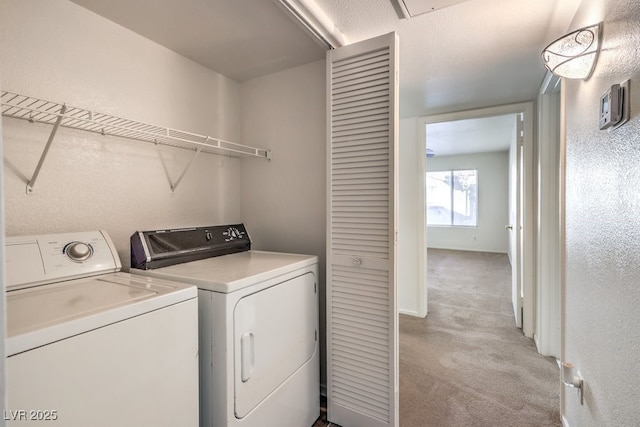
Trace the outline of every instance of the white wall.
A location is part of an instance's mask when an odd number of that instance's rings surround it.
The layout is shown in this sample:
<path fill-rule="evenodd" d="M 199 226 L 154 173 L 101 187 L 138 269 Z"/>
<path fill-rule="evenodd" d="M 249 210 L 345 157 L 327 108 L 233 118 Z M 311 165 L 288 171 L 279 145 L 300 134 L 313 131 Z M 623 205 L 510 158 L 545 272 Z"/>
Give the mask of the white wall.
<path fill-rule="evenodd" d="M 0 68 L 3 89 L 119 116 L 236 141 L 240 138 L 240 85 L 68 1 L 0 0 Z M 150 144 L 62 129 L 58 133 L 36 184 L 36 195 L 25 196 L 25 187 L 35 168 L 51 127 L 5 118 L 4 138 L 5 164 L 3 190 L 6 206 L 6 234 L 12 235 L 97 229 L 106 229 L 115 242 L 124 265 L 129 264 L 129 235 L 136 230 L 211 224 L 241 221 L 240 198 L 240 160 L 205 154 L 198 158 L 173 195 L 154 146 Z M 192 154 L 187 150 L 166 149 L 164 152 L 174 181 Z"/>
<path fill-rule="evenodd" d="M 478 227 L 427 227 L 427 247 L 434 248 L 490 252 L 507 253 L 507 240 L 508 234 L 505 230 L 505 226 L 508 222 L 508 204 L 509 160 L 508 152 L 485 153 L 453 156 L 436 156 L 427 160 L 427 171 L 439 171 L 455 169 L 478 169 Z"/>
<path fill-rule="evenodd" d="M 427 315 L 427 300 L 426 291 L 424 286 L 426 270 L 426 251 L 419 251 L 420 247 L 425 244 L 424 194 L 425 178 L 421 179 L 424 159 L 424 143 L 420 136 L 417 119 L 400 119 L 399 134 L 399 185 L 398 254 L 397 258 L 398 268 L 397 288 L 398 308 L 400 313 L 423 317 Z"/>
<path fill-rule="evenodd" d="M 640 418 L 638 385 L 640 378 L 640 329 L 637 324 L 640 303 L 640 142 L 640 1 L 584 0 L 570 28 L 574 29 L 604 21 L 602 50 L 594 74 L 588 81 L 566 80 L 563 85 L 566 127 L 566 278 L 563 303 L 564 359 L 574 363 L 585 381 L 585 399 L 582 407 L 574 389 L 565 390 L 562 412 L 568 425 L 572 427 L 637 425 Z M 600 96 L 609 86 L 631 78 L 631 121 L 619 129 L 611 132 L 598 130 L 598 110 Z"/>
<path fill-rule="evenodd" d="M 320 256 L 320 283 L 321 361 L 322 383 L 326 384 L 324 349 L 325 293 L 326 189 L 326 117 L 325 60 L 252 80 L 241 84 L 241 95 L 242 139 L 244 143 L 273 149 L 273 160 L 269 162 L 252 159 L 245 160 L 242 169 L 242 186 L 239 194 L 244 219 L 250 233 L 256 249 L 310 254 Z"/>

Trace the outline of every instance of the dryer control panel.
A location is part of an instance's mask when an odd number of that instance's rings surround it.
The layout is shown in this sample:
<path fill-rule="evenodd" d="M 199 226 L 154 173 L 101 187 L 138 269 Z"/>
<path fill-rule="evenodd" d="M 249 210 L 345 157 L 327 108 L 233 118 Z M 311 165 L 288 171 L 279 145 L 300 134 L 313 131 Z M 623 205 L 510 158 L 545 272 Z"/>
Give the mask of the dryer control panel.
<path fill-rule="evenodd" d="M 90 231 L 87 232 L 7 237 L 5 247 L 6 255 L 7 289 L 10 290 L 100 274 L 119 271 L 121 266 L 115 247 L 105 231 Z"/>
<path fill-rule="evenodd" d="M 136 232 L 130 237 L 131 249 L 131 267 L 145 270 L 173 265 L 218 256 L 251 250 L 251 241 L 244 224 L 232 224 L 230 225 L 216 225 L 212 226 Z"/>

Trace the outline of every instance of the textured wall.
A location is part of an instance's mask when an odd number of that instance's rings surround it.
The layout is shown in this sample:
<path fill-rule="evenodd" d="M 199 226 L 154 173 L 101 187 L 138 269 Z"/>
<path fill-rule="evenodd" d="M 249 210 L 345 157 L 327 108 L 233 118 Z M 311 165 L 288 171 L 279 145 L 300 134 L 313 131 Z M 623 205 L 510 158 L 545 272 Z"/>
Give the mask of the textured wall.
<path fill-rule="evenodd" d="M 238 140 L 240 133 L 239 110 L 239 85 L 68 1 L 45 2 L 36 0 L 0 0 L 0 72 L 3 89 L 133 119 L 231 140 Z M 73 231 L 89 229 L 106 229 L 114 240 L 124 265 L 129 265 L 129 235 L 136 230 L 240 221 L 240 160 L 205 154 L 197 159 L 173 195 L 155 147 L 151 144 L 63 129 L 59 131 L 36 184 L 36 194 L 25 196 L 25 187 L 33 171 L 52 127 L 4 118 L 4 172 L 3 190 L 6 206 L 6 234 L 11 235 Z M 192 152 L 164 147 L 163 151 L 172 179 L 176 180 Z"/>
<path fill-rule="evenodd" d="M 509 178 L 508 173 L 509 161 L 508 152 L 502 152 L 452 156 L 437 156 L 427 160 L 427 171 L 438 171 L 456 169 L 478 169 L 478 227 L 427 227 L 427 247 L 432 248 L 438 248 L 492 252 L 507 253 L 507 239 L 508 235 L 504 227 L 508 222 L 508 188 Z"/>
<path fill-rule="evenodd" d="M 584 0 L 571 28 L 578 28 L 604 20 L 602 52 L 593 76 L 587 81 L 565 81 L 566 116 L 566 283 L 564 305 L 564 359 L 575 363 L 586 383 L 584 406 L 580 406 L 575 390 L 566 390 L 563 412 L 570 427 L 639 425 L 640 415 L 638 384 L 640 380 L 640 329 L 637 324 L 640 304 L 640 160 L 640 18 L 640 3 L 634 0 Z M 598 130 L 598 109 L 600 95 L 611 85 L 631 78 L 631 121 L 618 130 L 610 132 Z"/>

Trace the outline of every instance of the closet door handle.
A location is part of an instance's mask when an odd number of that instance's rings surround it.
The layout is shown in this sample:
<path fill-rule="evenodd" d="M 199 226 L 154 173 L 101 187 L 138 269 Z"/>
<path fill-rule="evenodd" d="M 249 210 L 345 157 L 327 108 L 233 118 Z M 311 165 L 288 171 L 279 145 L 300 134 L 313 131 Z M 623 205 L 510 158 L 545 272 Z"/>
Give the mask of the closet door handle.
<path fill-rule="evenodd" d="M 253 372 L 255 362 L 254 339 L 254 335 L 250 332 L 245 332 L 241 337 L 241 378 L 242 382 L 247 382 L 250 378 Z"/>

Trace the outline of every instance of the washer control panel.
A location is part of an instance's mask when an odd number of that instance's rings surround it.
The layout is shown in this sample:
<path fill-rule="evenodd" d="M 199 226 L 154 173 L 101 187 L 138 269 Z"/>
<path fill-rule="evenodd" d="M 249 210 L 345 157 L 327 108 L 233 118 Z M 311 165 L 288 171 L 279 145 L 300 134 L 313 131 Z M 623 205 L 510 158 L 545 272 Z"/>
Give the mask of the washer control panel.
<path fill-rule="evenodd" d="M 63 251 L 67 256 L 70 259 L 75 262 L 83 262 L 89 259 L 93 254 L 93 248 L 90 244 L 77 241 L 66 244 Z"/>
<path fill-rule="evenodd" d="M 28 236 L 7 237 L 5 249 L 6 255 L 7 289 L 14 289 L 105 273 L 119 271 L 121 264 L 115 248 L 105 231 L 91 231 L 87 232 Z"/>

